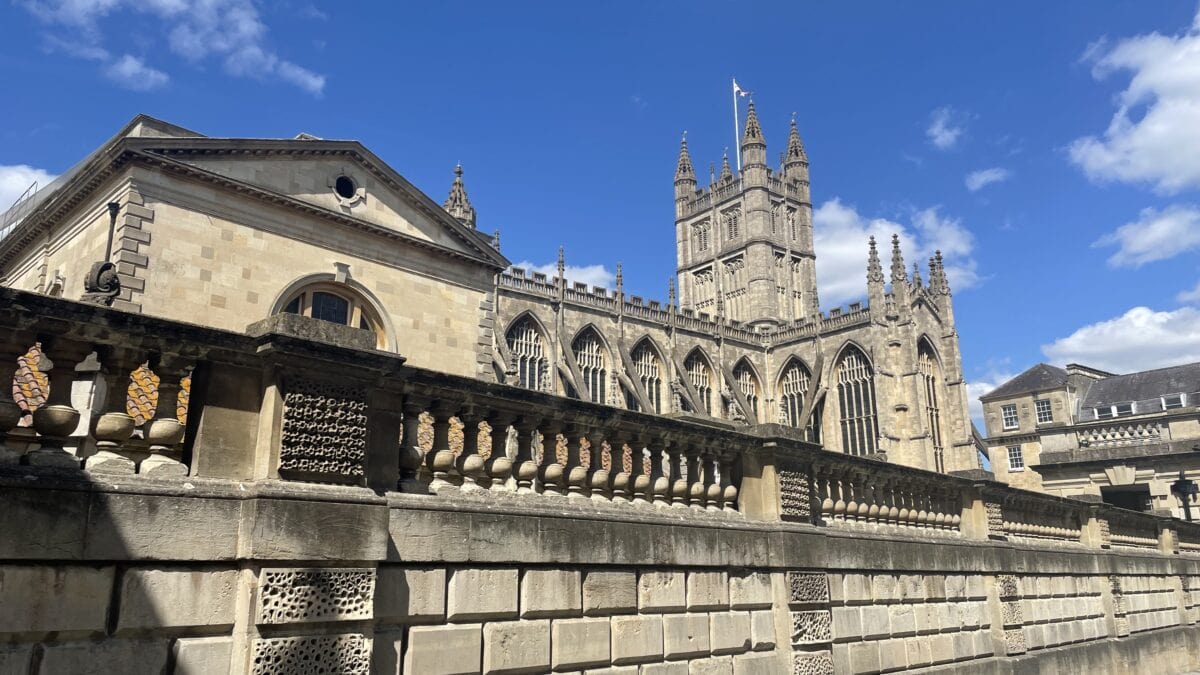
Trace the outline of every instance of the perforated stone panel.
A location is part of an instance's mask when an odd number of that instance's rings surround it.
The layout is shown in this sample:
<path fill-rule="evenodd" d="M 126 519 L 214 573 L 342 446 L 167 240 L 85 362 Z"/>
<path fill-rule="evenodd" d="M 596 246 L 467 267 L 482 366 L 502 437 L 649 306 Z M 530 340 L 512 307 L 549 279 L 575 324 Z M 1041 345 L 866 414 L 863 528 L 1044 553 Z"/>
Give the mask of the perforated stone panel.
<path fill-rule="evenodd" d="M 1024 653 L 1027 651 L 1024 633 L 1020 628 L 1005 630 L 1005 635 L 1006 653 L 1010 655 Z"/>
<path fill-rule="evenodd" d="M 997 580 L 999 591 L 999 597 L 1003 600 L 1014 600 L 1020 598 L 1020 587 L 1018 578 L 1014 575 L 998 575 Z"/>
<path fill-rule="evenodd" d="M 832 640 L 831 621 L 831 616 L 828 610 L 812 611 L 792 612 L 792 626 L 793 630 L 792 639 L 793 644 L 806 644 L 826 642 Z"/>
<path fill-rule="evenodd" d="M 289 382 L 285 393 L 279 471 L 283 474 L 290 473 L 339 482 L 357 482 L 363 478 L 366 452 L 367 426 L 365 391 L 360 387 L 296 379 Z"/>
<path fill-rule="evenodd" d="M 829 601 L 829 587 L 825 573 L 808 573 L 788 571 L 787 578 L 791 603 L 803 604 L 812 603 L 821 603 Z"/>
<path fill-rule="evenodd" d="M 323 675 L 335 673 L 346 675 L 368 675 L 370 671 L 370 650 L 365 636 L 357 634 L 335 636 L 299 637 L 254 640 L 252 650 L 252 675 Z"/>
<path fill-rule="evenodd" d="M 373 569 L 269 569 L 263 571 L 260 582 L 258 624 L 277 624 L 371 619 L 375 587 L 375 574 Z"/>
<path fill-rule="evenodd" d="M 827 651 L 819 652 L 795 652 L 793 658 L 793 675 L 831 675 L 835 672 L 832 655 Z"/>
<path fill-rule="evenodd" d="M 795 466 L 781 466 L 778 473 L 781 497 L 782 515 L 783 520 L 790 521 L 811 522 L 811 498 L 808 474 Z"/>

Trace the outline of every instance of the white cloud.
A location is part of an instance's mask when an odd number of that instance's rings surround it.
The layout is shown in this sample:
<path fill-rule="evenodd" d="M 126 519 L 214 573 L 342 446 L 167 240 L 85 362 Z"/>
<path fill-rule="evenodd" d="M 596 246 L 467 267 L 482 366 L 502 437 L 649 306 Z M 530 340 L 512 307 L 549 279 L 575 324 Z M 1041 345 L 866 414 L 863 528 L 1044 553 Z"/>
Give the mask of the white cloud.
<path fill-rule="evenodd" d="M 20 197 L 36 182 L 39 190 L 45 187 L 56 177 L 44 170 L 21 164 L 19 165 L 0 165 L 0 213 L 7 211 L 19 197 Z"/>
<path fill-rule="evenodd" d="M 1055 363 L 1062 364 L 1075 362 L 1118 373 L 1134 372 L 1184 363 L 1200 361 L 1200 308 L 1183 307 L 1173 311 L 1156 311 L 1140 305 L 1131 309 L 1122 316 L 1084 326 L 1068 336 L 1042 346 L 1042 352 Z"/>
<path fill-rule="evenodd" d="M 912 262 L 921 264 L 923 279 L 928 280 L 927 260 L 937 249 L 942 251 L 952 289 L 960 290 L 978 285 L 977 263 L 972 257 L 974 238 L 958 219 L 945 216 L 935 207 L 914 212 L 907 227 L 897 222 L 883 218 L 864 218 L 853 206 L 844 204 L 836 197 L 814 210 L 814 243 L 820 300 L 824 306 L 838 306 L 845 302 L 863 297 L 866 293 L 866 271 L 869 236 L 876 238 L 885 275 L 890 277 L 891 238 L 894 233 L 900 236 L 902 251 L 911 274 Z"/>
<path fill-rule="evenodd" d="M 208 59 L 219 60 L 228 75 L 261 79 L 275 79 L 297 86 L 313 95 L 321 95 L 326 81 L 325 77 L 279 57 L 267 44 L 267 29 L 253 0 L 67 0 L 28 0 L 22 4 L 43 21 L 54 26 L 56 31 L 66 28 L 69 35 L 62 37 L 50 32 L 46 37 L 47 48 L 77 57 L 108 62 L 105 72 L 125 72 L 134 67 L 128 55 L 114 61 L 105 47 L 104 22 L 110 19 L 115 23 L 129 18 L 115 16 L 121 13 L 149 15 L 159 21 L 159 32 L 167 37 L 167 43 L 171 51 L 190 62 L 199 64 Z M 299 10 L 301 15 L 311 16 L 315 8 Z"/>
<path fill-rule="evenodd" d="M 1200 248 L 1200 211 L 1197 207 L 1184 205 L 1173 205 L 1161 210 L 1147 208 L 1141 211 L 1138 220 L 1121 226 L 1116 230 L 1101 237 L 1092 245 L 1100 247 L 1116 245 L 1119 249 L 1108 260 L 1109 265 L 1116 267 L 1139 267 L 1147 263 L 1170 258 L 1190 250 Z"/>
<path fill-rule="evenodd" d="M 991 369 L 985 377 L 966 382 L 969 414 L 981 434 L 986 436 L 988 433 L 984 417 L 982 403 L 978 400 L 981 396 L 986 395 L 1014 377 L 1015 373 Z"/>
<path fill-rule="evenodd" d="M 566 265 L 564 273 L 565 278 L 570 282 L 586 283 L 590 286 L 597 286 L 610 289 L 615 283 L 615 274 L 602 264 L 584 265 L 584 266 Z M 553 262 L 539 265 L 526 260 L 516 263 L 514 267 L 523 268 L 528 275 L 535 272 L 544 274 L 553 279 L 557 274 L 557 263 Z"/>
<path fill-rule="evenodd" d="M 1181 303 L 1200 303 L 1200 283 L 1199 283 L 1193 288 L 1188 290 L 1182 291 L 1176 295 L 1176 300 Z"/>
<path fill-rule="evenodd" d="M 1075 140 L 1069 147 L 1070 158 L 1093 180 L 1151 184 L 1159 193 L 1172 194 L 1188 188 L 1200 187 L 1200 16 L 1199 12 L 1191 26 L 1179 35 L 1163 35 L 1156 32 L 1122 39 L 1113 44 L 1103 40 L 1090 44 L 1081 59 L 1093 64 L 1092 75 L 1099 80 L 1118 72 L 1129 72 L 1129 82 L 1117 98 L 1117 109 L 1102 136 L 1089 135 Z"/>
<path fill-rule="evenodd" d="M 972 192 L 976 192 L 990 184 L 1002 182 L 1010 178 L 1012 174 L 1009 170 L 999 167 L 994 167 L 976 171 L 969 174 L 965 177 L 965 184 L 968 190 Z"/>
<path fill-rule="evenodd" d="M 122 87 L 135 91 L 149 91 L 168 84 L 169 78 L 167 74 L 154 68 L 147 66 L 141 58 L 126 54 L 110 64 L 105 69 L 105 76 Z"/>
<path fill-rule="evenodd" d="M 941 150 L 949 150 L 955 147 L 965 132 L 964 116 L 950 106 L 945 106 L 932 111 L 930 118 L 930 123 L 926 130 L 926 134 L 934 146 Z"/>

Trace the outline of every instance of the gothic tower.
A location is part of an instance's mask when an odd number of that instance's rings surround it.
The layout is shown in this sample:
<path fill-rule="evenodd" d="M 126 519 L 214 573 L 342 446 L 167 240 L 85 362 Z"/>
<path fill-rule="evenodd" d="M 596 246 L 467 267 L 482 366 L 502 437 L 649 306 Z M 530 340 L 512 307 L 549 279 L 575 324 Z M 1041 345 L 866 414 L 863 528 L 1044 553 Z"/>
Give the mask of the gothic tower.
<path fill-rule="evenodd" d="M 793 120 L 782 165 L 777 173 L 767 165 L 767 146 L 754 103 L 750 102 L 741 142 L 742 168 L 736 175 L 729 167 L 726 154 L 719 177 L 710 177 L 710 185 L 699 190 L 686 142 L 682 142 L 675 180 L 677 252 L 677 270 L 682 308 L 765 329 L 817 317 L 818 310 L 807 155 Z"/>

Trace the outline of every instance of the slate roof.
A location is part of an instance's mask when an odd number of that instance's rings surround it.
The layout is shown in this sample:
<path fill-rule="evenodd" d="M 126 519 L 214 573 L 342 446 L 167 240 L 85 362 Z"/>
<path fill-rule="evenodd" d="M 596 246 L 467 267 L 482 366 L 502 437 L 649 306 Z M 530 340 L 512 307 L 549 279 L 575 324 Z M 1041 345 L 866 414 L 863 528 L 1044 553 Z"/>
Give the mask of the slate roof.
<path fill-rule="evenodd" d="M 1085 409 L 1101 405 L 1109 405 L 1123 402 L 1148 400 L 1171 394 L 1200 392 L 1200 362 L 1182 365 L 1115 376 L 1095 381 L 1090 387 L 1081 401 L 1081 408 Z"/>
<path fill-rule="evenodd" d="M 999 387 L 985 395 L 980 397 L 980 400 L 987 400 L 1010 397 L 1025 393 L 1040 391 L 1062 387 L 1066 385 L 1068 375 L 1066 370 L 1058 367 L 1043 363 L 1039 363 L 1006 382 Z"/>

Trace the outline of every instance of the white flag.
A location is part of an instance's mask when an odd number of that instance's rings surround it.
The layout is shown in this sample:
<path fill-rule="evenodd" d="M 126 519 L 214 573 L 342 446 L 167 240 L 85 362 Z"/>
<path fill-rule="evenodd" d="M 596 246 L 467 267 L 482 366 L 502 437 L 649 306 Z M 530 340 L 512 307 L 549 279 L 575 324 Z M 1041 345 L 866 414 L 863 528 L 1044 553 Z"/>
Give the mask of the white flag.
<path fill-rule="evenodd" d="M 733 83 L 733 91 L 735 95 L 743 97 L 750 96 L 752 92 L 741 88 L 734 78 Z"/>

